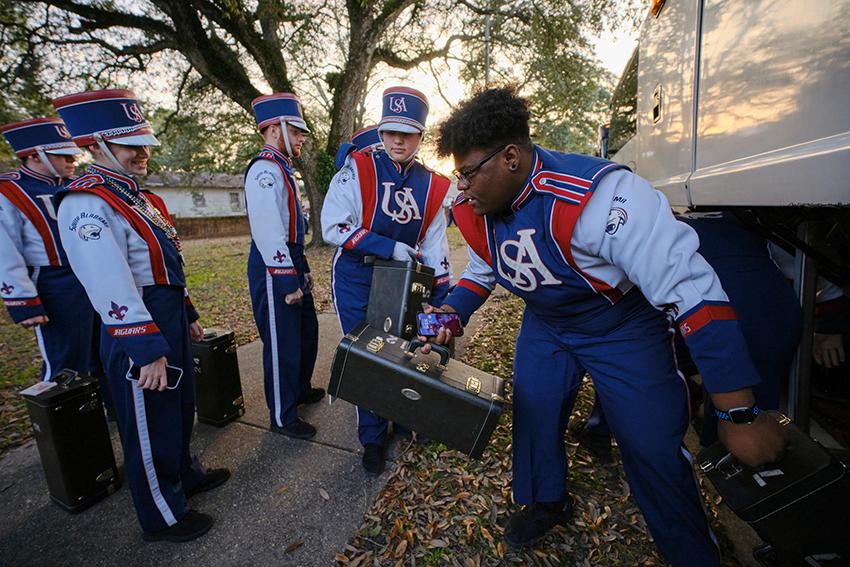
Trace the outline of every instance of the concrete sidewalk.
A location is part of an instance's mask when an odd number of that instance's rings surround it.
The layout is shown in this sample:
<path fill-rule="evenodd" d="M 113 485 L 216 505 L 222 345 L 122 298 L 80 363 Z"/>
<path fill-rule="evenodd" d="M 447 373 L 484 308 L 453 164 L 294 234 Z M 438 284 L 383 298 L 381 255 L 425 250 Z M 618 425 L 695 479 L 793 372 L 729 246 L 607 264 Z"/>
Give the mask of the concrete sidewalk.
<path fill-rule="evenodd" d="M 262 343 L 256 342 L 240 348 L 238 352 L 247 412 L 241 419 L 221 429 L 201 424 L 196 425 L 193 448 L 206 466 L 229 466 L 234 477 L 220 489 L 193 498 L 191 506 L 216 515 L 217 523 L 206 536 L 188 544 L 143 543 L 126 486 L 81 514 L 72 516 L 50 502 L 35 442 L 11 451 L 0 462 L 0 565 L 142 565 L 163 562 L 181 565 L 232 565 L 253 562 L 270 565 L 332 565 L 335 553 L 344 547 L 386 479 L 366 478 L 361 469 L 353 406 L 345 402 L 322 403 L 302 409 L 302 417 L 317 425 L 318 433 L 313 441 L 298 441 L 267 432 L 269 419 L 262 388 Z M 334 313 L 320 315 L 320 351 L 313 385 L 327 387 L 333 351 L 341 336 Z M 122 459 L 117 435 L 113 435 L 116 459 Z M 400 442 L 391 443 L 391 455 L 397 454 Z"/>
<path fill-rule="evenodd" d="M 191 507 L 213 514 L 218 521 L 207 535 L 185 544 L 143 543 L 127 486 L 78 515 L 70 515 L 50 501 L 35 441 L 8 452 L 0 461 L 0 566 L 57 565 L 119 565 L 123 567 L 168 563 L 174 565 L 233 565 L 251 563 L 266 565 L 333 566 L 335 553 L 342 550 L 385 483 L 389 472 L 378 478 L 367 478 L 360 463 L 361 449 L 356 432 L 354 406 L 341 400 L 329 405 L 327 397 L 319 404 L 302 408 L 300 415 L 319 429 L 316 437 L 309 441 L 294 440 L 268 432 L 269 416 L 263 393 L 262 366 L 262 344 L 258 341 L 240 347 L 238 356 L 247 414 L 221 429 L 196 423 L 192 449 L 207 467 L 229 467 L 234 476 L 220 489 L 193 497 Z M 319 351 L 312 385 L 327 388 L 333 355 L 342 334 L 334 312 L 319 314 Z M 388 459 L 393 460 L 409 443 L 390 436 Z M 456 266 L 465 267 L 465 249 L 457 250 L 451 256 Z M 113 447 L 120 467 L 122 454 L 116 430 L 113 425 Z M 474 323 L 464 337 L 474 334 Z"/>

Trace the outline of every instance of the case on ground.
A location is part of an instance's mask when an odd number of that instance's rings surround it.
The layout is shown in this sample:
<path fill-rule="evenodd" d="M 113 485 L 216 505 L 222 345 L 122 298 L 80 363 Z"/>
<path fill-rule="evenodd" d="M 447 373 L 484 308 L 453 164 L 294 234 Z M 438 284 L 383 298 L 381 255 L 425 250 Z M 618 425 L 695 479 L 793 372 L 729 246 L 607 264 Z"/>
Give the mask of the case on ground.
<path fill-rule="evenodd" d="M 64 370 L 48 382 L 40 382 L 21 392 L 26 402 L 51 499 L 69 512 L 79 512 L 116 491 L 121 484 L 114 456 L 97 380 L 93 377 L 79 374 L 71 370 Z"/>
<path fill-rule="evenodd" d="M 203 341 L 192 344 L 193 359 L 195 368 L 195 385 L 197 414 L 199 422 L 221 427 L 243 415 L 245 411 L 236 348 L 235 336 L 233 331 L 214 328 L 206 329 Z"/>
<path fill-rule="evenodd" d="M 422 304 L 430 301 L 433 288 L 434 269 L 419 263 L 376 259 L 373 264 L 373 274 L 367 310 L 366 322 L 374 328 L 405 339 L 413 338 L 416 334 L 416 314 L 422 311 Z"/>
<path fill-rule="evenodd" d="M 417 351 L 419 343 L 407 341 L 362 323 L 341 340 L 334 357 L 328 393 L 368 409 L 387 419 L 476 458 L 480 457 L 501 415 L 504 402 L 504 380 L 449 358 L 448 350 L 440 346 L 438 363 L 435 352 L 425 355 Z"/>
<path fill-rule="evenodd" d="M 752 526 L 761 538 L 774 549 L 771 554 L 759 549 L 756 557 L 765 564 L 808 567 L 850 565 L 850 482 L 846 468 L 823 447 L 792 424 L 788 418 L 776 412 L 769 412 L 770 417 L 778 420 L 788 433 L 790 447 L 779 462 L 756 469 L 749 468 L 733 457 L 720 442 L 701 451 L 696 461 L 732 511 Z"/>

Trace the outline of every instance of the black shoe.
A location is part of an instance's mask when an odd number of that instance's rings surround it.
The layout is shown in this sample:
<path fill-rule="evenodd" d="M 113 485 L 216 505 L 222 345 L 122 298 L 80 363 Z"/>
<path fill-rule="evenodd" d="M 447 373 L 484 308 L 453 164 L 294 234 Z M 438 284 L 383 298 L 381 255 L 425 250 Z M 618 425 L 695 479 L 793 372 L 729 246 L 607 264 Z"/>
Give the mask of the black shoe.
<path fill-rule="evenodd" d="M 195 539 L 206 533 L 211 528 L 215 521 L 212 516 L 189 509 L 186 513 L 177 523 L 164 529 L 154 532 L 143 532 L 143 540 L 150 541 L 188 542 Z"/>
<path fill-rule="evenodd" d="M 564 525 L 570 520 L 573 514 L 572 501 L 568 495 L 560 502 L 552 502 L 548 503 L 538 502 L 525 507 L 511 516 L 505 528 L 504 535 L 504 541 L 510 546 L 517 549 L 529 546 L 544 535 L 551 529 L 557 525 Z"/>
<path fill-rule="evenodd" d="M 365 445 L 362 461 L 363 466 L 368 475 L 373 476 L 378 476 L 384 471 L 385 465 L 384 449 L 381 444 L 371 443 Z"/>
<path fill-rule="evenodd" d="M 316 433 L 316 428 L 310 424 L 297 417 L 295 421 L 287 426 L 281 427 L 273 425 L 270 428 L 271 431 L 277 433 L 290 437 L 298 439 L 310 439 L 314 437 Z"/>
<path fill-rule="evenodd" d="M 311 388 L 311 390 L 305 395 L 301 397 L 297 400 L 297 405 L 313 404 L 318 402 L 324 398 L 325 394 L 325 390 L 321 388 Z"/>
<path fill-rule="evenodd" d="M 575 435 L 579 444 L 587 450 L 599 464 L 611 464 L 614 460 L 611 443 L 611 439 L 610 435 L 600 435 L 589 432 L 584 429 Z"/>
<path fill-rule="evenodd" d="M 185 491 L 186 498 L 189 498 L 197 494 L 214 489 L 222 485 L 230 478 L 231 474 L 229 470 L 225 468 L 219 468 L 217 469 L 208 469 L 203 479 L 196 485 L 190 489 Z"/>

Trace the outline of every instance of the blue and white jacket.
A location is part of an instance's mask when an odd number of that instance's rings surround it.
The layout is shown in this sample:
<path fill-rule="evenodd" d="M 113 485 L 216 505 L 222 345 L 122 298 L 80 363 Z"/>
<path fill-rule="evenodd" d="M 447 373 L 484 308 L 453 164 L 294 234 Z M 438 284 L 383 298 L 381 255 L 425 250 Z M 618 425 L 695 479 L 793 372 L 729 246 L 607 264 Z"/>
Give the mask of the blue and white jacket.
<path fill-rule="evenodd" d="M 284 293 L 292 293 L 299 287 L 298 268 L 293 262 L 293 257 L 289 249 L 291 245 L 303 246 L 306 225 L 297 187 L 289 158 L 273 146 L 265 145 L 249 165 L 245 174 L 245 190 L 248 215 L 252 239 L 260 253 L 269 273 L 280 282 Z M 309 265 L 304 257 L 304 271 L 309 274 Z"/>
<path fill-rule="evenodd" d="M 148 200 L 170 221 L 164 202 L 159 197 L 141 189 L 135 179 L 100 166 L 90 166 L 84 175 L 71 182 L 57 194 L 59 232 L 70 264 L 100 316 L 107 332 L 116 339 L 135 364 L 143 366 L 169 353 L 170 348 L 143 302 L 144 287 L 156 285 L 183 287 L 190 322 L 197 320 L 198 315 L 185 291 L 186 283 L 181 256 L 175 245 L 158 226 L 148 220 L 133 207 L 128 198 L 111 186 L 119 186 Z"/>
<path fill-rule="evenodd" d="M 535 146 L 532 172 L 507 214 L 476 216 L 466 197 L 460 196 L 453 206 L 454 217 L 469 246 L 470 262 L 446 303 L 459 312 L 465 321 L 486 299 L 497 283 L 525 300 L 527 308 L 556 327 L 583 333 L 605 333 L 641 302 L 640 292 L 655 307 L 674 317 L 710 392 L 731 391 L 755 385 L 761 381 L 752 363 L 734 311 L 712 267 L 697 252 L 699 242 L 695 231 L 674 218 L 665 196 L 621 165 L 592 157 L 554 152 Z"/>
<path fill-rule="evenodd" d="M 0 293 L 13 321 L 19 322 L 45 313 L 34 282 L 31 278 L 32 269 L 49 266 L 67 266 L 68 262 L 59 237 L 54 198 L 57 191 L 62 185 L 62 180 L 42 175 L 22 165 L 19 171 L 0 175 Z"/>
<path fill-rule="evenodd" d="M 451 277 L 445 215 L 442 208 L 442 203 L 451 184 L 449 179 L 413 160 L 403 168 L 381 148 L 350 152 L 346 157 L 344 164 L 332 179 L 322 208 L 321 219 L 323 238 L 328 243 L 342 248 L 345 253 L 361 256 L 372 255 L 384 259 L 391 259 L 396 242 L 402 242 L 418 251 L 424 264 L 436 269 L 432 303 L 439 304 L 448 292 Z"/>

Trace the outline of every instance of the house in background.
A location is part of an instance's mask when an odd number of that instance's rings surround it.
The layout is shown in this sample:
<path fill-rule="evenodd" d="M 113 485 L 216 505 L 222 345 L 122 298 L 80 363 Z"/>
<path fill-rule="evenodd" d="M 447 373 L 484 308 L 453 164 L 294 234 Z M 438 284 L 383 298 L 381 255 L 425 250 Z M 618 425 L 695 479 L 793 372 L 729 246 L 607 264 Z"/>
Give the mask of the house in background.
<path fill-rule="evenodd" d="M 249 233 L 244 194 L 243 176 L 217 173 L 184 173 L 163 172 L 148 176 L 143 184 L 144 188 L 153 192 L 163 198 L 168 208 L 179 234 L 184 238 L 245 235 Z"/>

